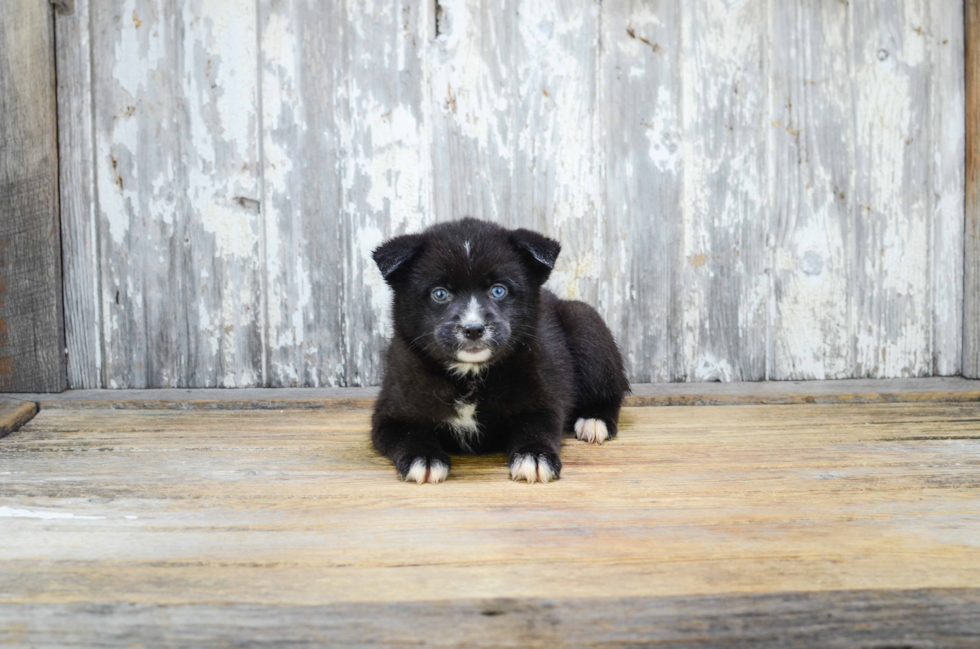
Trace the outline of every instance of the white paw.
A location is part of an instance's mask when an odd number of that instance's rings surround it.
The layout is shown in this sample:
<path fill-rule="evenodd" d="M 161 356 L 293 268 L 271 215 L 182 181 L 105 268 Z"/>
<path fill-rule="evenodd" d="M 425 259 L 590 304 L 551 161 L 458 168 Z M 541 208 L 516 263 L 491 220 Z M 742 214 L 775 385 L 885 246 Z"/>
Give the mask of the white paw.
<path fill-rule="evenodd" d="M 449 466 L 438 460 L 432 460 L 427 467 L 425 458 L 417 458 L 412 464 L 408 472 L 404 478 L 406 482 L 415 482 L 419 484 L 429 483 L 434 484 L 442 482 L 448 477 L 449 471 Z"/>
<path fill-rule="evenodd" d="M 544 455 L 535 456 L 531 454 L 523 454 L 515 457 L 510 466 L 510 475 L 513 480 L 519 481 L 524 480 L 529 483 L 539 482 L 546 483 L 556 479 L 556 472 Z"/>
<path fill-rule="evenodd" d="M 605 441 L 609 437 L 606 425 L 601 419 L 587 419 L 579 418 L 574 425 L 574 430 L 578 439 L 590 443 L 595 443 L 600 444 Z"/>

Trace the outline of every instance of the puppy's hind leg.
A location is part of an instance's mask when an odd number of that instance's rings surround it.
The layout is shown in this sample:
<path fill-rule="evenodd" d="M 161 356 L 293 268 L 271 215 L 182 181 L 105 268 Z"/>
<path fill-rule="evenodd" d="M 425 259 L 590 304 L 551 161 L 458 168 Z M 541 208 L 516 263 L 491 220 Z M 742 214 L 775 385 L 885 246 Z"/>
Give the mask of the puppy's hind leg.
<path fill-rule="evenodd" d="M 570 422 L 577 438 L 586 442 L 599 444 L 616 436 L 618 429 L 618 417 L 623 398 L 630 390 L 621 355 L 611 333 L 597 312 L 585 303 L 574 301 L 562 301 L 559 308 L 559 314 L 573 359 L 575 382 L 575 401 Z"/>

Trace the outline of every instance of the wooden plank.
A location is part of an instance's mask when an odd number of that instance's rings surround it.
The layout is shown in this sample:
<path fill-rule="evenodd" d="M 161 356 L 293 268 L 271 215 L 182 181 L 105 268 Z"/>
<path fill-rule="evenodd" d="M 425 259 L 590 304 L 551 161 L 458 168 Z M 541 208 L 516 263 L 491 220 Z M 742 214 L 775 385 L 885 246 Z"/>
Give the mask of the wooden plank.
<path fill-rule="evenodd" d="M 0 27 L 0 204 L 3 216 L 0 220 L 0 391 L 60 391 L 66 387 L 64 319 L 63 315 L 58 186 L 57 117 L 55 93 L 53 10 L 49 3 L 17 0 L 5 5 L 5 16 Z"/>
<path fill-rule="evenodd" d="M 261 243 L 262 234 L 257 53 L 257 3 L 253 0 L 224 0 L 219 3 L 184 0 L 179 6 L 178 24 L 180 39 L 177 54 L 181 67 L 180 145 L 186 255 L 191 267 L 182 268 L 180 280 L 187 303 L 188 355 L 186 374 L 158 387 L 194 386 L 231 388 L 263 385 L 263 325 Z"/>
<path fill-rule="evenodd" d="M 641 381 L 790 379 L 955 374 L 972 352 L 962 345 L 962 300 L 962 204 L 962 15 L 938 0 L 892 0 L 860 5 L 704 1 L 681 5 L 648 0 L 517 5 L 468 0 L 415 4 L 260 2 L 257 10 L 242 0 L 221 12 L 192 0 L 111 0 L 94 7 L 95 182 L 85 176 L 84 64 L 67 50 L 84 46 L 84 17 L 63 16 L 66 152 L 63 191 L 72 202 L 65 230 L 72 266 L 66 271 L 70 358 L 79 358 L 77 384 L 101 387 L 363 385 L 377 383 L 387 321 L 387 292 L 368 255 L 382 238 L 466 214 L 545 230 L 565 245 L 550 287 L 595 304 L 614 327 L 634 378 Z M 86 199 L 98 193 L 97 223 L 86 222 Z M 105 381 L 99 383 L 98 336 L 105 337 Z"/>
<path fill-rule="evenodd" d="M 617 338 L 633 381 L 676 381 L 683 373 L 674 365 L 683 341 L 680 316 L 684 308 L 678 269 L 686 262 L 681 249 L 682 145 L 682 125 L 680 69 L 680 15 L 678 3 L 617 0 L 602 3 L 602 64 L 599 90 L 604 174 L 604 247 L 598 303 Z"/>
<path fill-rule="evenodd" d="M 967 377 L 980 378 L 980 3 L 976 0 L 964 0 L 965 44 L 965 126 L 966 138 L 965 215 L 966 223 L 965 227 L 963 341 L 962 374 Z"/>
<path fill-rule="evenodd" d="M 766 2 L 755 0 L 733 4 L 718 0 L 685 1 L 681 14 L 681 85 L 683 125 L 682 223 L 680 244 L 684 260 L 678 271 L 678 284 L 684 288 L 679 297 L 682 340 L 675 357 L 675 378 L 692 381 L 726 381 L 759 380 L 766 377 L 766 342 L 769 281 L 767 274 L 766 220 L 759 217 L 768 210 L 768 182 L 766 164 L 767 107 L 766 46 Z"/>
<path fill-rule="evenodd" d="M 388 3 L 349 3 L 346 8 L 344 57 L 349 66 L 348 126 L 342 130 L 347 155 L 344 165 L 344 255 L 334 263 L 344 266 L 344 386 L 378 385 L 382 379 L 381 353 L 392 330 L 389 314 L 391 296 L 370 253 L 386 239 L 399 234 L 418 231 L 430 222 L 433 214 L 431 132 L 426 81 L 428 62 L 428 43 L 434 29 L 433 4 L 401 0 Z M 337 384 L 337 377 L 307 384 L 312 385 Z M 334 247 L 324 251 L 336 256 Z"/>
<path fill-rule="evenodd" d="M 855 89 L 854 226 L 851 258 L 852 281 L 848 299 L 852 315 L 853 363 L 852 377 L 923 376 L 933 372 L 932 270 L 930 266 L 930 243 L 932 236 L 932 198 L 929 102 L 928 17 L 926 4 L 910 0 L 884 0 L 872 3 L 851 3 L 853 83 Z"/>
<path fill-rule="evenodd" d="M 38 411 L 37 403 L 32 402 L 0 397 L 0 439 L 16 431 L 23 425 L 32 419 Z"/>
<path fill-rule="evenodd" d="M 258 604 L 230 604 L 166 606 L 109 602 L 70 604 L 17 604 L 0 607 L 0 645 L 83 647 L 128 647 L 134 644 L 210 647 L 233 645 L 277 647 L 319 642 L 370 647 L 404 645 L 489 647 L 636 646 L 718 648 L 737 646 L 770 647 L 920 646 L 975 647 L 980 640 L 980 589 L 918 589 L 905 591 L 864 590 L 746 595 L 739 594 L 648 598 L 596 598 L 498 599 L 387 604 L 364 603 L 302 606 L 273 606 Z"/>
<path fill-rule="evenodd" d="M 563 247 L 547 285 L 564 298 L 585 300 L 603 310 L 612 306 L 612 300 L 599 301 L 600 282 L 608 248 L 618 246 L 624 233 L 612 231 L 606 226 L 602 183 L 602 120 L 599 110 L 599 61 L 601 54 L 601 2 L 562 1 L 519 3 L 513 11 L 501 10 L 496 3 L 484 3 L 492 11 L 502 13 L 505 20 L 513 21 L 502 34 L 511 40 L 498 42 L 507 50 L 506 59 L 493 51 L 484 53 L 485 57 L 506 61 L 502 83 L 509 83 L 509 115 L 492 105 L 474 106 L 475 114 L 498 115 L 512 142 L 510 170 L 511 213 L 498 219 L 512 227 L 524 227 L 540 231 L 560 241 Z"/>
<path fill-rule="evenodd" d="M 962 367 L 964 330 L 964 272 L 965 120 L 964 69 L 964 3 L 933 0 L 929 6 L 931 26 L 927 38 L 931 59 L 929 108 L 931 121 L 930 128 L 933 167 L 931 172 L 933 229 L 932 238 L 933 351 L 932 373 L 938 375 L 959 375 Z"/>
<path fill-rule="evenodd" d="M 435 220 L 442 221 L 468 216 L 509 223 L 514 221 L 516 209 L 513 183 L 516 140 L 511 117 L 520 98 L 516 94 L 512 55 L 519 18 L 513 5 L 479 0 L 440 0 L 435 11 L 435 38 L 431 48 L 430 94 L 433 146 L 433 204 Z"/>
<path fill-rule="evenodd" d="M 850 313 L 845 296 L 852 290 L 850 233 L 853 210 L 854 106 L 850 66 L 850 12 L 848 3 L 806 2 L 773 3 L 769 21 L 771 39 L 770 66 L 771 139 L 772 209 L 769 231 L 772 259 L 772 279 L 769 378 L 780 380 L 849 378 L 854 370 Z"/>
<path fill-rule="evenodd" d="M 100 217 L 105 385 L 111 387 L 247 386 L 261 384 L 261 277 L 259 269 L 258 137 L 254 3 L 246 0 L 223 4 L 220 13 L 212 3 L 173 3 L 157 0 L 137 5 L 131 0 L 115 0 L 93 6 L 93 24 L 107 26 L 93 35 L 95 114 L 97 183 Z"/>
<path fill-rule="evenodd" d="M 66 334 L 68 386 L 75 389 L 102 389 L 102 337 L 98 206 L 96 201 L 94 139 L 92 109 L 92 77 L 90 0 L 75 0 L 71 13 L 59 12 L 55 13 L 60 196 L 63 255 L 65 328 Z"/>
<path fill-rule="evenodd" d="M 715 405 L 778 405 L 822 403 L 980 402 L 980 382 L 958 377 L 936 377 L 917 379 L 864 379 L 829 381 L 783 382 L 634 384 L 624 403 L 628 406 Z M 45 409 L 177 409 L 184 410 L 207 409 L 233 410 L 238 409 L 351 409 L 372 407 L 379 388 L 253 388 L 233 390 L 192 389 L 174 390 L 71 390 L 58 394 L 12 394 L 16 398 L 37 402 Z"/>
<path fill-rule="evenodd" d="M 345 270 L 337 255 L 344 247 L 344 197 L 341 179 L 345 176 L 349 126 L 348 107 L 349 87 L 344 46 L 347 36 L 344 4 L 263 0 L 259 3 L 262 147 L 264 192 L 261 206 L 265 221 L 264 247 L 266 318 L 266 385 L 279 387 L 347 384 L 348 369 L 345 362 Z"/>
<path fill-rule="evenodd" d="M 407 486 L 369 446 L 369 411 L 324 412 L 45 410 L 0 445 L 0 510 L 4 518 L 4 551 L 0 559 L 0 602 L 9 605 L 127 602 L 133 605 L 221 606 L 230 603 L 284 606 L 518 598 L 642 598 L 798 592 L 975 588 L 980 576 L 977 464 L 980 460 L 979 403 L 710 407 L 624 410 L 620 438 L 598 447 L 566 439 L 562 480 L 537 487 L 509 481 L 503 456 L 455 457 L 449 481 L 437 487 Z"/>
<path fill-rule="evenodd" d="M 141 5 L 141 13 L 123 0 L 90 4 L 90 24 L 106 26 L 91 33 L 93 112 L 95 139 L 95 167 L 101 282 L 104 387 L 162 387 L 186 374 L 186 328 L 179 326 L 186 308 L 177 277 L 187 261 L 181 257 L 183 238 L 180 233 L 183 195 L 178 185 L 180 143 L 174 116 L 179 102 L 173 89 L 180 77 L 175 55 L 174 19 L 162 2 Z"/>
<path fill-rule="evenodd" d="M 774 119 L 774 174 L 783 178 L 773 186 L 775 201 L 772 227 L 774 279 L 771 378 L 794 379 L 951 374 L 959 372 L 962 274 L 961 255 L 962 115 L 959 110 L 962 15 L 941 2 L 923 5 L 912 2 L 877 6 L 864 3 L 854 17 L 849 4 L 780 4 L 771 15 Z M 883 156 L 892 167 L 888 172 L 876 156 Z M 858 25 L 850 42 L 852 18 Z"/>

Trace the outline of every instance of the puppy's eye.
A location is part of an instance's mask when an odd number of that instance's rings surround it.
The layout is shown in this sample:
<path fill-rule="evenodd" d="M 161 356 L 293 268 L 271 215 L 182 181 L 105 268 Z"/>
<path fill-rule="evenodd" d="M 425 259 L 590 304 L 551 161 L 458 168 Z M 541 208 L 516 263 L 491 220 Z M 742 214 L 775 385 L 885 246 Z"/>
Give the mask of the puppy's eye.
<path fill-rule="evenodd" d="M 491 287 L 490 292 L 490 296 L 496 299 L 500 299 L 506 296 L 508 292 L 507 288 L 502 285 L 498 284 Z"/>
<path fill-rule="evenodd" d="M 450 297 L 450 294 L 447 289 L 440 287 L 433 290 L 431 294 L 432 299 L 436 302 L 442 303 L 448 301 Z"/>

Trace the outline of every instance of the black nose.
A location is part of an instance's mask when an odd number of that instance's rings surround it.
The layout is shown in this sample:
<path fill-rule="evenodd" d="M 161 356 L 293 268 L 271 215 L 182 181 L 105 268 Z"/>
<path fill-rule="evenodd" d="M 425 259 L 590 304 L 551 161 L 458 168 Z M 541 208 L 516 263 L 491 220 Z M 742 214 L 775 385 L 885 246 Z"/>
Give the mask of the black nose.
<path fill-rule="evenodd" d="M 471 340 L 476 340 L 482 337 L 485 331 L 485 326 L 482 324 L 468 324 L 463 327 L 463 331 L 466 337 Z"/>

